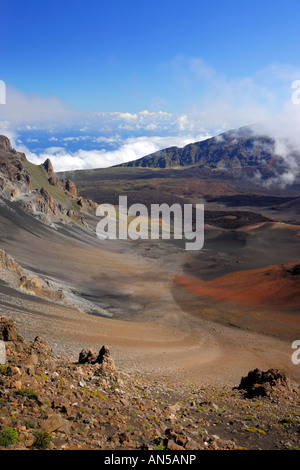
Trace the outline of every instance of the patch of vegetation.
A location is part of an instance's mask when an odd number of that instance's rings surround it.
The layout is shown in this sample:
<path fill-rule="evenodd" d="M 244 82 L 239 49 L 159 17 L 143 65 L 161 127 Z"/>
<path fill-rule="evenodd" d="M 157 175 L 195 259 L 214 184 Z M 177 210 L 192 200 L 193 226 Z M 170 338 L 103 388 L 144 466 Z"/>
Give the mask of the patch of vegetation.
<path fill-rule="evenodd" d="M 247 415 L 245 418 L 246 421 L 254 421 L 255 419 L 253 415 Z"/>
<path fill-rule="evenodd" d="M 20 441 L 20 438 L 16 430 L 15 430 L 12 428 L 8 427 L 3 429 L 0 435 L 0 445 L 6 447 L 4 448 L 8 448 L 16 444 Z"/>
<path fill-rule="evenodd" d="M 291 418 L 290 417 L 282 419 L 281 423 L 284 424 L 288 425 L 293 424 L 297 424 L 294 422 L 296 421 Z"/>
<path fill-rule="evenodd" d="M 28 388 L 23 388 L 18 390 L 17 391 L 16 389 L 15 394 L 23 396 L 30 399 L 38 401 L 39 395 L 38 397 L 38 393 L 33 390 L 32 390 Z"/>
<path fill-rule="evenodd" d="M 205 408 L 203 406 L 199 405 L 198 404 L 197 408 L 199 411 L 204 412 L 205 410 Z"/>
<path fill-rule="evenodd" d="M 48 449 L 52 440 L 52 437 L 50 433 L 46 431 L 38 431 L 35 433 L 35 437 L 36 439 L 34 445 L 36 447 L 40 449 L 44 450 Z"/>
<path fill-rule="evenodd" d="M 106 401 L 106 399 L 101 392 L 86 388 L 85 386 L 83 392 L 85 394 L 89 394 L 90 396 L 94 396 L 100 398 L 102 400 Z"/>
<path fill-rule="evenodd" d="M 162 442 L 160 437 L 158 436 L 157 436 L 153 438 L 152 441 L 155 446 L 155 450 L 165 450 L 165 447 Z"/>
<path fill-rule="evenodd" d="M 266 435 L 266 431 L 259 429 L 255 427 L 247 427 L 249 428 L 245 428 L 244 430 L 252 433 L 258 433 L 264 435 Z"/>
<path fill-rule="evenodd" d="M 156 446 L 155 449 L 156 450 L 165 450 L 165 446 L 162 445 L 164 444 L 160 444 Z"/>
<path fill-rule="evenodd" d="M 24 424 L 27 430 L 28 429 L 34 429 L 36 428 L 36 424 L 33 420 L 29 419 L 25 420 Z"/>
<path fill-rule="evenodd" d="M 156 416 L 152 416 L 151 419 L 157 422 L 161 422 L 161 419 L 160 418 Z"/>
<path fill-rule="evenodd" d="M 5 406 L 9 404 L 9 401 L 5 398 L 0 398 L 0 405 Z"/>
<path fill-rule="evenodd" d="M 0 375 L 9 376 L 12 374 L 11 367 L 8 365 L 0 365 Z"/>

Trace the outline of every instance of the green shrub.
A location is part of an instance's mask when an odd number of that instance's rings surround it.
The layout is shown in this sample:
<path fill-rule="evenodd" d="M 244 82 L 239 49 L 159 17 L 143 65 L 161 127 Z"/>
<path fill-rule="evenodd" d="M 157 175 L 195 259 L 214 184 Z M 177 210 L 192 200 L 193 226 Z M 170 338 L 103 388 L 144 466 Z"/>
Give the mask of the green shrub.
<path fill-rule="evenodd" d="M 36 427 L 36 423 L 32 420 L 31 419 L 27 419 L 26 421 L 25 419 L 24 425 L 25 425 L 27 429 L 34 429 Z"/>
<path fill-rule="evenodd" d="M 37 431 L 35 434 L 36 440 L 34 444 L 37 448 L 44 450 L 48 449 L 52 440 L 52 437 L 50 433 L 46 431 Z"/>
<path fill-rule="evenodd" d="M 21 440 L 16 430 L 13 429 L 9 427 L 3 429 L 0 435 L 0 445 L 5 447 L 7 448 L 11 446 L 12 445 L 14 445 Z"/>

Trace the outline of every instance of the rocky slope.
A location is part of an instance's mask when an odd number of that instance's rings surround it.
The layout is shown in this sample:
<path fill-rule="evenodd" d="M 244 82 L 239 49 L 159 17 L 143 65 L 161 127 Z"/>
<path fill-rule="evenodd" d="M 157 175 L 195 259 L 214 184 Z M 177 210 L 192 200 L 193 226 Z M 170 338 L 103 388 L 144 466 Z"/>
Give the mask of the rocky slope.
<path fill-rule="evenodd" d="M 51 161 L 48 158 L 42 165 L 37 166 L 27 161 L 25 154 L 17 152 L 12 147 L 8 138 L 4 136 L 0 136 L 0 185 L 1 197 L 5 200 L 17 203 L 25 210 L 49 225 L 57 223 L 79 223 L 88 228 L 88 224 L 85 219 L 85 215 L 94 212 L 95 206 L 92 201 L 86 201 L 77 195 L 76 187 L 72 181 L 68 180 L 59 181 L 55 175 Z"/>
<path fill-rule="evenodd" d="M 11 239 L 15 230 L 20 230 L 20 221 L 28 220 L 26 231 L 31 231 L 40 234 L 39 221 L 46 225 L 49 229 L 68 226 L 73 231 L 75 225 L 79 230 L 94 236 L 95 216 L 96 203 L 78 196 L 76 186 L 71 180 L 67 179 L 60 181 L 56 176 L 51 162 L 48 158 L 42 165 L 38 166 L 29 162 L 24 154 L 13 149 L 8 138 L 0 135 L 0 211 L 4 221 L 1 231 L 2 241 L 1 249 L 5 244 L 5 239 Z M 15 293 L 20 292 L 43 298 L 56 303 L 71 305 L 77 308 L 90 309 L 89 302 L 82 301 L 60 282 L 56 282 L 48 276 L 43 276 L 31 269 L 25 269 L 10 255 L 9 251 L 0 249 L 0 282 L 14 289 Z M 10 220 L 15 220 L 15 228 L 11 228 Z"/>
<path fill-rule="evenodd" d="M 299 387 L 288 380 L 284 373 L 273 369 L 265 372 L 257 370 L 251 371 L 234 389 L 224 386 L 196 386 L 189 384 L 176 387 L 160 382 L 118 372 L 107 346 L 101 346 L 99 353 L 93 349 L 81 351 L 78 359 L 56 356 L 44 339 L 38 337 L 30 343 L 18 333 L 15 323 L 5 317 L 0 318 L 0 338 L 6 346 L 6 364 L 0 365 L 0 449 L 53 449 L 162 450 L 269 449 L 299 449 L 300 407 Z"/>
<path fill-rule="evenodd" d="M 13 257 L 8 254 L 3 250 L 0 249 L 0 279 L 1 279 L 14 288 L 24 291 L 27 293 L 51 300 L 56 301 L 61 301 L 65 299 L 64 292 L 60 289 L 57 290 L 52 287 L 50 283 L 43 278 L 39 277 L 39 278 L 26 275 L 20 265 L 15 261 Z"/>

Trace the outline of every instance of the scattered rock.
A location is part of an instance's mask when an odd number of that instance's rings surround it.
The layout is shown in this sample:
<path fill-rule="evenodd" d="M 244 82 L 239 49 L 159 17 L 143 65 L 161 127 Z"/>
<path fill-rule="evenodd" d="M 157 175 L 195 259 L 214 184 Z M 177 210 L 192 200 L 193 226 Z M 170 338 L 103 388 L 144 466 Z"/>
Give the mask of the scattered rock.
<path fill-rule="evenodd" d="M 18 334 L 17 328 L 15 324 L 11 319 L 7 319 L 5 316 L 1 316 L 0 319 L 0 339 L 7 342 L 9 341 L 15 343 L 17 342 L 19 337 Z"/>
<path fill-rule="evenodd" d="M 45 419 L 41 424 L 41 430 L 44 431 L 51 433 L 55 431 L 59 431 L 68 434 L 70 430 L 70 426 L 67 420 L 62 417 L 62 416 L 58 414 L 54 414 Z"/>
<path fill-rule="evenodd" d="M 0 332 L 7 348 L 7 363 L 0 366 L 0 433 L 10 427 L 20 439 L 11 448 L 16 449 L 48 448 L 55 450 L 97 450 L 147 450 L 194 451 L 203 449 L 212 450 L 297 448 L 299 444 L 299 393 L 291 393 L 289 397 L 281 393 L 286 389 L 288 380 L 285 375 L 276 370 L 264 372 L 256 370 L 242 380 L 242 384 L 252 390 L 256 383 L 272 387 L 272 397 L 279 395 L 283 397 L 279 407 L 275 400 L 260 400 L 252 398 L 245 403 L 245 398 L 228 386 L 195 386 L 190 384 L 174 386 L 149 377 L 123 373 L 117 387 L 114 379 L 120 375 L 116 370 L 108 346 L 103 346 L 98 353 L 92 348 L 81 351 L 79 362 L 75 363 L 73 358 L 60 357 L 55 354 L 49 344 L 42 337 L 37 337 L 31 342 L 23 343 L 14 322 L 2 316 L 0 320 Z M 201 396 L 201 404 L 192 398 Z M 5 449 L 0 440 L 0 450 Z"/>
<path fill-rule="evenodd" d="M 16 188 L 12 190 L 11 193 L 11 201 L 18 199 L 20 196 L 20 190 L 17 188 Z"/>
<path fill-rule="evenodd" d="M 176 403 L 176 404 L 168 406 L 166 409 L 166 411 L 173 415 L 174 415 L 180 410 L 181 406 L 179 403 Z"/>
<path fill-rule="evenodd" d="M 179 451 L 185 450 L 184 447 L 181 446 L 177 444 L 172 440 L 170 440 L 167 442 L 167 446 L 166 446 L 168 450 Z"/>

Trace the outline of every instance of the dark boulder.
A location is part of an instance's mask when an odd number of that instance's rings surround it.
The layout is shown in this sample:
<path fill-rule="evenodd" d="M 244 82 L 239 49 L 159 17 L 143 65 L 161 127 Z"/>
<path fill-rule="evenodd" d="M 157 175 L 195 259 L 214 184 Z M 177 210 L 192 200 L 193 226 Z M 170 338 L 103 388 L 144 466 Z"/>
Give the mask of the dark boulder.
<path fill-rule="evenodd" d="M 91 348 L 87 349 L 83 349 L 80 353 L 78 362 L 81 364 L 85 364 L 87 363 L 92 364 L 96 363 L 96 362 L 98 355 L 95 349 Z"/>
<path fill-rule="evenodd" d="M 240 384 L 238 388 L 240 390 L 244 390 L 245 392 L 244 396 L 247 398 L 252 398 L 256 397 L 263 396 L 269 397 L 273 395 L 285 394 L 290 389 L 287 377 L 285 373 L 280 371 L 276 369 L 270 369 L 264 372 L 258 369 L 249 372 L 247 376 L 242 378 Z"/>

